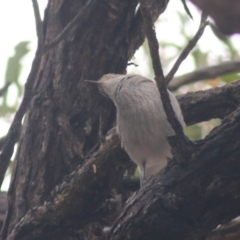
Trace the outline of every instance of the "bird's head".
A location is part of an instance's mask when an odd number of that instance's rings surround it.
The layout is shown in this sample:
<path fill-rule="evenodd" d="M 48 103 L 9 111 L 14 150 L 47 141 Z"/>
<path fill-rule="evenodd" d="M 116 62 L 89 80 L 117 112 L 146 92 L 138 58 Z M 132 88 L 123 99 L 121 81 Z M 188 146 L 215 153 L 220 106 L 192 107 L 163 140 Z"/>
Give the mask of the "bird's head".
<path fill-rule="evenodd" d="M 114 74 L 105 74 L 107 75 L 103 75 L 98 81 L 86 80 L 84 81 L 97 84 L 98 88 L 99 88 L 99 92 L 103 95 L 108 97 L 112 99 L 114 99 L 114 95 L 118 87 L 120 82 L 126 75 Z"/>

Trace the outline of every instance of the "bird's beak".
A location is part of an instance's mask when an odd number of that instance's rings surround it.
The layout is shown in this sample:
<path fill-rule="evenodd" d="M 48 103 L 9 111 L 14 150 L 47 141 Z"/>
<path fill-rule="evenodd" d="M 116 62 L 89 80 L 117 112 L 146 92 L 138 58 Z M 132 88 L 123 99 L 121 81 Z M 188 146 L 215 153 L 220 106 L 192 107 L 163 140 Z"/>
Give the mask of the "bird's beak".
<path fill-rule="evenodd" d="M 93 84 L 98 84 L 99 82 L 98 81 L 90 80 L 83 80 L 86 82 L 95 83 Z"/>

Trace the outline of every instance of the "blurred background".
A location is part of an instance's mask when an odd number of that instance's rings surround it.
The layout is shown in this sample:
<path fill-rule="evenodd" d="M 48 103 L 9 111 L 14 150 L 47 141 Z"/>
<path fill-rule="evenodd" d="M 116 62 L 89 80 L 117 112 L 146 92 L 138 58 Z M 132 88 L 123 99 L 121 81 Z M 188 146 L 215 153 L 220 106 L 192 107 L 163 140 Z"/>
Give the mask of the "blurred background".
<path fill-rule="evenodd" d="M 37 39 L 35 29 L 35 23 L 31 1 L 8 0 L 0 2 L 0 29 L 1 33 L 0 44 L 0 89 L 8 88 L 0 97 L 0 145 L 2 144 L 4 137 L 7 133 L 15 113 L 21 101 L 25 82 L 31 67 L 31 63 L 35 54 Z M 192 5 L 188 2 L 188 6 L 193 17 L 192 20 L 186 13 L 180 0 L 171 0 L 167 9 L 156 22 L 156 29 L 160 46 L 159 54 L 160 53 L 165 75 L 169 71 L 182 50 L 192 38 L 198 29 L 200 20 L 200 12 Z M 209 26 L 208 25 L 197 45 L 181 66 L 176 76 L 180 76 L 184 74 L 195 70 L 199 68 L 218 64 L 227 61 L 239 60 L 240 45 L 239 45 L 240 37 L 236 35 L 229 38 L 223 36 Z M 135 64 L 128 67 L 128 73 L 133 73 L 142 75 L 149 78 L 154 78 L 149 52 L 146 41 L 143 46 L 136 52 L 133 58 L 130 62 Z M 188 92 L 201 90 L 219 86 L 238 80 L 240 75 L 236 73 L 230 73 L 214 79 L 200 81 L 180 87 L 175 92 L 176 95 L 183 94 Z M 204 138 L 214 126 L 220 124 L 220 119 L 214 119 L 207 122 L 188 127 L 185 132 L 193 140 Z M 6 191 L 9 185 L 11 170 L 10 165 L 8 172 L 1 190 Z M 48 0 L 38 0 L 41 11 L 42 17 Z"/>

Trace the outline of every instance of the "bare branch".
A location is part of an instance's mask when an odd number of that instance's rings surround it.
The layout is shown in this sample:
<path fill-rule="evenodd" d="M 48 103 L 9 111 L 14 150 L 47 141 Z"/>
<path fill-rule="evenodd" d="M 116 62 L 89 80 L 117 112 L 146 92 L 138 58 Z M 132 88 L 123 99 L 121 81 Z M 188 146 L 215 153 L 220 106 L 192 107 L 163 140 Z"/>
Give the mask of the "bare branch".
<path fill-rule="evenodd" d="M 144 0 L 140 0 L 140 6 L 144 21 L 144 25 L 152 60 L 153 67 L 155 75 L 155 79 L 160 93 L 162 103 L 167 116 L 168 120 L 176 134 L 177 138 L 173 137 L 175 141 L 171 141 L 170 143 L 172 147 L 173 151 L 178 153 L 180 161 L 184 161 L 184 157 L 186 159 L 188 142 L 185 136 L 181 125 L 177 118 L 170 102 L 169 95 L 167 91 L 165 79 L 162 68 L 158 51 L 159 47 L 158 42 L 154 28 L 150 11 L 148 5 L 148 1 Z"/>
<path fill-rule="evenodd" d="M 188 44 L 182 52 L 176 61 L 174 65 L 166 77 L 166 82 L 167 84 L 171 81 L 178 69 L 182 63 L 192 50 L 195 46 L 198 41 L 201 37 L 208 23 L 207 19 L 207 15 L 206 15 L 203 13 L 202 12 L 201 20 L 198 31 L 197 32 L 193 38 Z"/>
<path fill-rule="evenodd" d="M 97 153 L 90 157 L 82 167 L 70 174 L 67 181 L 56 187 L 56 191 L 52 193 L 52 200 L 49 202 L 45 202 L 43 206 L 30 210 L 21 221 L 17 224 L 12 232 L 8 237 L 7 240 L 20 239 L 42 239 L 48 239 L 48 234 L 52 234 L 55 230 L 59 231 L 64 224 L 69 220 L 69 222 L 83 226 L 98 213 L 99 206 L 107 200 L 113 188 L 120 188 L 115 184 L 120 183 L 119 178 L 121 179 L 126 169 L 130 162 L 130 159 L 120 146 L 120 141 L 116 131 L 111 131 Z M 115 156 L 113 157 L 112 152 Z"/>
<path fill-rule="evenodd" d="M 0 96 L 3 96 L 4 94 L 7 90 L 9 86 L 10 86 L 12 82 L 7 82 L 4 87 L 0 89 Z"/>
<path fill-rule="evenodd" d="M 191 19 L 193 19 L 193 17 L 187 5 L 186 0 L 181 0 L 184 8 L 186 12 Z"/>
<path fill-rule="evenodd" d="M 224 62 L 220 64 L 213 66 L 202 68 L 175 78 L 168 84 L 169 89 L 173 91 L 186 84 L 192 83 L 201 80 L 213 79 L 219 76 L 230 73 L 236 73 L 240 72 L 240 61 L 231 61 L 227 62 Z"/>
<path fill-rule="evenodd" d="M 239 93 L 240 89 L 240 81 L 235 82 L 224 86 L 196 92 L 191 92 L 177 97 L 181 107 L 185 121 L 188 126 L 197 123 L 210 120 L 214 118 L 218 118 L 222 119 L 236 109 L 240 104 L 240 97 Z"/>
<path fill-rule="evenodd" d="M 37 0 L 32 0 L 34 13 L 35 18 L 35 22 L 36 28 L 38 39 L 39 44 L 43 45 L 43 24 L 40 13 L 39 8 L 39 6 Z"/>

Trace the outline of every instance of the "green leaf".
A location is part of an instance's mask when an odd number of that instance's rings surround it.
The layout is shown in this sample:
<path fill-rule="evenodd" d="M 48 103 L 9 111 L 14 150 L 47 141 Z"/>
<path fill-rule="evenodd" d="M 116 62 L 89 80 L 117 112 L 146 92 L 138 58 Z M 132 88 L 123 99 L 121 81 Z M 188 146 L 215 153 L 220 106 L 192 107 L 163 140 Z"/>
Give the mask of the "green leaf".
<path fill-rule="evenodd" d="M 228 74 L 221 76 L 221 80 L 226 83 L 230 83 L 236 81 L 240 79 L 240 74 L 236 73 L 232 73 Z"/>

